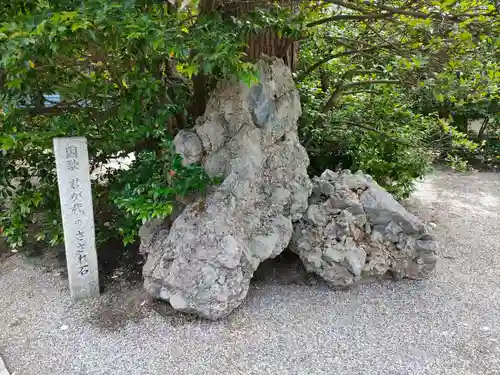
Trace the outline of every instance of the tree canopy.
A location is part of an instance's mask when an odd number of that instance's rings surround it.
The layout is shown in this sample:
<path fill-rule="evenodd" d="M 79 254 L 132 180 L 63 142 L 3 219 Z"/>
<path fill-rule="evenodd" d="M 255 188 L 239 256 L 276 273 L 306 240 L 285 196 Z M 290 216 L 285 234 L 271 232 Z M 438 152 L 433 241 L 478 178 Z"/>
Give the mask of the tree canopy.
<path fill-rule="evenodd" d="M 136 158 L 128 170 L 109 170 L 93 183 L 100 242 L 117 235 L 132 243 L 139 224 L 146 220 L 170 215 L 175 199 L 213 183 L 198 166 L 183 167 L 172 149 L 171 140 L 180 129 L 193 125 L 200 108 L 218 81 L 234 77 L 252 85 L 259 81 L 247 45 L 259 35 L 273 35 L 271 52 L 283 58 L 298 44 L 294 76 L 302 98 L 303 112 L 298 132 L 311 157 L 311 173 L 339 166 L 367 171 L 398 197 L 410 194 L 414 179 L 422 176 L 436 157 L 443 157 L 455 166 L 464 166 L 464 153 L 488 152 L 484 158 L 495 161 L 500 147 L 493 137 L 500 126 L 499 96 L 500 12 L 498 1 L 409 0 L 373 1 L 220 1 L 88 0 L 70 1 L 54 0 L 14 1 L 0 5 L 0 181 L 0 227 L 13 246 L 24 245 L 30 228 L 36 222 L 36 240 L 58 244 L 62 239 L 52 147 L 53 136 L 87 136 L 92 169 L 98 169 L 111 158 L 134 153 Z M 481 119 L 486 126 L 479 138 L 467 135 L 468 120 Z M 492 138 L 484 138 L 487 129 Z"/>

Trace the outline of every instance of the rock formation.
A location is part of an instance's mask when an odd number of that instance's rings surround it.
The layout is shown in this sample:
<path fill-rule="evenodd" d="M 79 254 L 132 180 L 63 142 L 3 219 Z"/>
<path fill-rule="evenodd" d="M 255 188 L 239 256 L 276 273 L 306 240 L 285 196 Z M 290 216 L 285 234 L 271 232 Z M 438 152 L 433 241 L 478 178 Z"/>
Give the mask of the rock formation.
<path fill-rule="evenodd" d="M 289 244 L 293 231 L 292 220 L 300 220 L 307 208 L 312 186 L 306 171 L 309 161 L 305 149 L 298 143 L 297 122 L 301 113 L 300 100 L 289 70 L 280 59 L 268 59 L 257 64 L 260 75 L 260 84 L 249 87 L 243 83 L 221 82 L 211 97 L 204 116 L 200 118 L 192 131 L 180 131 L 175 140 L 176 149 L 182 155 L 185 164 L 200 162 L 210 176 L 222 176 L 224 180 L 204 198 L 199 198 L 185 208 L 179 215 L 168 220 L 149 223 L 141 229 L 141 248 L 147 255 L 147 262 L 144 267 L 145 289 L 154 297 L 168 300 L 175 309 L 211 319 L 223 317 L 240 305 L 247 293 L 251 277 L 261 261 L 278 255 Z"/>
<path fill-rule="evenodd" d="M 301 112 L 300 101 L 290 72 L 280 59 L 268 59 L 259 61 L 260 84 L 249 87 L 242 83 L 228 81 L 220 83 L 210 99 L 205 113 L 193 129 L 180 131 L 174 141 L 176 149 L 182 156 L 184 164 L 200 163 L 211 177 L 222 177 L 223 183 L 213 187 L 205 197 L 193 197 L 167 219 L 151 221 L 141 228 L 141 250 L 148 255 L 144 268 L 145 288 L 151 296 L 169 301 L 175 309 L 211 319 L 218 319 L 228 314 L 241 304 L 247 293 L 251 277 L 261 262 L 278 255 L 288 246 L 300 256 L 308 271 L 314 272 L 334 286 L 345 287 L 364 280 L 388 276 L 417 279 L 425 277 L 433 270 L 436 262 L 437 243 L 421 221 L 403 208 L 394 198 L 367 175 L 345 171 L 337 173 L 327 170 L 311 184 L 306 169 L 310 160 L 298 140 L 297 122 Z"/>
<path fill-rule="evenodd" d="M 360 172 L 353 174 L 348 170 L 337 173 L 327 170 L 318 178 L 313 178 L 313 192 L 309 202 L 309 206 L 301 221 L 296 224 L 290 247 L 302 260 L 308 271 L 316 273 L 330 284 L 337 287 L 346 287 L 366 279 L 381 278 L 389 275 L 398 279 L 403 278 L 418 279 L 426 277 L 434 269 L 436 261 L 437 242 L 427 230 L 423 222 L 405 209 L 386 191 L 379 186 L 371 177 Z"/>

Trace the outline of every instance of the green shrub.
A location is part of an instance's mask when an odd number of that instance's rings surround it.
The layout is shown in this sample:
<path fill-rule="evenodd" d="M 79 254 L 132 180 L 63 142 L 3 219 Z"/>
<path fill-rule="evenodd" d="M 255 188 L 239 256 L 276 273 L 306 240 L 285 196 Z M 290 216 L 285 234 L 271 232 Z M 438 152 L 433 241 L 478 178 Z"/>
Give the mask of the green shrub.
<path fill-rule="evenodd" d="M 315 124 L 313 131 L 308 132 L 311 137 L 308 146 L 311 159 L 311 173 L 318 174 L 326 168 L 347 168 L 355 171 L 359 169 L 371 175 L 385 188 L 399 197 L 406 197 L 412 192 L 414 180 L 425 175 L 432 162 L 432 148 L 429 143 L 430 135 L 439 128 L 440 121 L 436 115 L 425 116 L 412 112 L 407 103 L 409 98 L 392 87 L 386 87 L 380 90 L 380 95 L 363 94 L 345 95 L 342 104 L 323 118 L 320 128 Z M 311 100 L 306 97 L 302 100 L 307 104 L 303 121 L 319 118 L 317 112 L 310 110 Z M 302 123 L 301 130 L 308 129 L 307 123 Z"/>
<path fill-rule="evenodd" d="M 466 134 L 456 112 L 472 111 L 481 112 L 480 103 L 499 100 L 498 33 L 498 10 L 491 0 L 471 2 L 414 2 L 409 13 L 399 1 L 363 2 L 345 1 L 333 8 L 330 2 L 302 2 L 291 7 L 273 4 L 244 17 L 248 4 L 225 1 L 223 10 L 206 0 L 182 2 L 188 6 L 173 11 L 172 1 L 140 0 L 16 0 L 0 4 L 0 228 L 12 246 L 21 247 L 33 232 L 33 240 L 55 245 L 63 241 L 51 139 L 61 136 L 84 136 L 88 138 L 91 172 L 101 169 L 108 160 L 132 153 L 137 157 L 128 170 L 109 170 L 92 184 L 99 243 L 119 235 L 126 243 L 133 242 L 139 225 L 148 218 L 168 216 L 177 197 L 201 190 L 212 182 L 199 167 L 182 167 L 170 144 L 178 130 L 192 125 L 215 83 L 231 76 L 251 84 L 257 80 L 252 64 L 246 61 L 245 51 L 249 36 L 266 29 L 262 44 L 269 43 L 267 30 L 271 27 L 280 40 L 265 50 L 282 57 L 291 55 L 291 38 L 300 42 L 297 76 L 304 113 L 300 121 L 300 136 L 311 157 L 311 174 L 339 166 L 366 171 L 397 196 L 404 197 L 411 192 L 414 179 L 423 176 L 434 158 L 441 157 L 463 168 L 463 153 L 480 150 L 496 161 L 497 143 L 488 139 L 480 149 Z M 210 10 L 198 12 L 199 4 Z M 493 119 L 499 114 L 488 110 Z M 58 94 L 60 101 L 48 96 Z"/>
<path fill-rule="evenodd" d="M 200 190 L 212 182 L 200 167 L 182 167 L 178 158 L 172 152 L 171 141 L 178 130 L 194 122 L 188 111 L 194 100 L 189 78 L 200 71 L 211 73 L 213 81 L 234 75 L 251 83 L 255 78 L 252 66 L 242 61 L 245 39 L 245 34 L 236 32 L 234 26 L 215 15 L 195 21 L 187 11 L 167 13 L 167 5 L 159 2 L 137 1 L 118 2 L 105 0 L 65 2 L 40 0 L 25 6 L 13 3 L 8 13 L 0 16 L 0 227 L 12 247 L 21 247 L 28 239 L 28 233 L 33 232 L 34 240 L 56 245 L 62 241 L 59 202 L 52 149 L 52 138 L 62 136 L 85 136 L 88 140 L 91 172 L 99 170 L 109 159 L 134 153 L 137 158 L 127 171 L 107 171 L 92 183 L 98 242 L 106 241 L 112 237 L 121 236 L 126 243 L 133 241 L 139 225 L 149 218 L 169 216 L 176 197 Z M 61 99 L 53 102 L 45 96 L 57 94 Z"/>

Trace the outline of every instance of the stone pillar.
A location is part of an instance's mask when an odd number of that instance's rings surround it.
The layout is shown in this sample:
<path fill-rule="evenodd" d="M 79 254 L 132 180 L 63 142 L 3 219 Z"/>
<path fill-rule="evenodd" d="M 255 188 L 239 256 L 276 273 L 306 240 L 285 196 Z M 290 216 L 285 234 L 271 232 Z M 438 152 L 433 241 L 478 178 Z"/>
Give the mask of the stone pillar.
<path fill-rule="evenodd" d="M 94 222 L 91 191 L 87 143 L 85 137 L 72 137 L 70 138 L 57 138 L 53 139 L 59 191 L 64 232 L 64 239 L 68 271 L 68 276 L 71 295 L 75 300 L 99 295 L 98 267 L 95 241 Z"/>

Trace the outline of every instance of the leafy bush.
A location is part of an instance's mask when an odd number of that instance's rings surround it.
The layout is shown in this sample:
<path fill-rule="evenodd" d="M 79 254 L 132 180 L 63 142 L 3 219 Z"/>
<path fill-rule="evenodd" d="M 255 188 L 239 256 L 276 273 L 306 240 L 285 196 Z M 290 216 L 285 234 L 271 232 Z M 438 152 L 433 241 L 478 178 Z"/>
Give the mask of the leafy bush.
<path fill-rule="evenodd" d="M 406 197 L 411 193 L 414 180 L 424 175 L 428 170 L 432 160 L 431 149 L 428 145 L 427 140 L 431 133 L 437 129 L 439 122 L 438 116 L 425 116 L 413 113 L 404 103 L 405 97 L 392 89 L 386 87 L 379 96 L 367 95 L 347 95 L 341 106 L 327 116 L 320 127 L 315 126 L 309 146 L 311 161 L 311 172 L 317 174 L 326 168 L 338 167 L 349 168 L 355 171 L 360 169 L 372 175 L 381 185 L 399 197 Z M 304 120 L 309 117 L 306 112 Z"/>
<path fill-rule="evenodd" d="M 195 23 L 188 12 L 166 12 L 167 5 L 135 1 L 115 2 L 97 0 L 81 2 L 32 2 L 29 9 L 21 9 L 11 18 L 4 18 L 0 26 L 0 130 L 0 148 L 2 152 L 0 167 L 0 199 L 2 203 L 0 225 L 13 248 L 25 244 L 30 227 L 36 226 L 35 239 L 55 245 L 62 241 L 59 202 L 52 150 L 52 138 L 60 136 L 84 136 L 88 138 L 91 172 L 98 170 L 110 159 L 134 153 L 137 158 L 127 171 L 107 171 L 92 183 L 98 239 L 102 242 L 120 234 L 126 242 L 131 242 L 140 222 L 150 218 L 168 216 L 176 197 L 199 190 L 211 182 L 200 167 L 182 167 L 178 159 L 172 152 L 170 142 L 178 130 L 192 123 L 188 110 L 193 102 L 190 77 L 202 70 L 212 73 L 215 80 L 234 75 L 250 82 L 255 79 L 252 66 L 242 61 L 245 37 L 216 15 Z M 57 94 L 61 100 L 55 101 L 46 96 Z"/>
<path fill-rule="evenodd" d="M 481 149 L 477 140 L 468 136 L 466 127 L 458 121 L 458 109 L 473 108 L 479 116 L 481 102 L 499 97 L 499 80 L 497 23 L 488 23 L 488 17 L 497 11 L 493 3 L 486 1 L 479 4 L 468 2 L 433 2 L 433 10 L 441 9 L 440 19 L 421 15 L 431 10 L 424 5 L 413 5 L 402 11 L 400 2 L 342 2 L 333 16 L 329 9 L 315 8 L 318 28 L 301 45 L 301 69 L 297 75 L 304 109 L 300 131 L 311 158 L 311 173 L 317 174 L 326 168 L 338 167 L 364 170 L 372 175 L 386 188 L 399 197 L 406 197 L 413 190 L 413 181 L 424 175 L 434 161 L 441 160 L 461 169 L 467 168 L 466 154 L 477 153 Z M 406 15 L 395 21 L 368 21 L 362 18 L 366 15 L 392 18 L 397 13 Z M 448 16 L 459 9 L 478 16 L 468 19 Z M 350 17 L 363 20 L 358 24 L 342 21 Z M 414 11 L 421 6 L 419 15 Z"/>
<path fill-rule="evenodd" d="M 163 152 L 159 154 L 152 151 L 144 151 L 137 154 L 129 169 L 115 171 L 111 176 L 109 172 L 106 176 L 112 182 L 104 187 L 103 192 L 109 194 L 110 200 L 118 210 L 115 214 L 113 222 L 104 222 L 103 225 L 106 229 L 102 235 L 116 235 L 116 231 L 119 232 L 125 244 L 132 243 L 137 239 L 137 229 L 147 221 L 156 218 L 165 218 L 171 214 L 177 201 L 188 195 L 203 193 L 208 185 L 216 184 L 219 179 L 212 179 L 207 176 L 202 167 L 195 165 L 183 166 L 181 157 L 174 152 L 173 146 L 169 142 L 165 142 L 162 148 Z M 105 217 L 101 213 L 100 218 Z"/>
<path fill-rule="evenodd" d="M 0 228 L 13 246 L 22 247 L 31 231 L 35 240 L 56 244 L 62 242 L 59 206 L 51 138 L 62 136 L 84 136 L 88 138 L 91 172 L 99 171 L 110 159 L 132 154 L 136 157 L 127 170 L 108 170 L 92 183 L 98 239 L 101 243 L 119 235 L 126 243 L 133 242 L 140 223 L 151 218 L 168 216 L 177 197 L 199 191 L 212 182 L 199 166 L 183 167 L 170 144 L 177 131 L 193 124 L 212 88 L 220 79 L 234 77 L 252 85 L 258 79 L 245 53 L 250 36 L 265 31 L 260 40 L 271 54 L 285 57 L 296 48 L 291 40 L 300 41 L 298 68 L 295 76 L 302 98 L 303 114 L 298 132 L 311 157 L 311 174 L 339 166 L 370 172 L 381 184 L 402 198 L 410 193 L 414 179 L 422 176 L 438 155 L 463 168 L 463 152 L 483 152 L 496 161 L 497 143 L 488 138 L 480 148 L 467 135 L 460 118 L 483 115 L 481 107 L 487 101 L 491 124 L 498 124 L 498 111 L 491 111 L 489 105 L 498 102 L 500 76 L 498 63 L 499 29 L 497 4 L 491 0 L 465 1 L 402 2 L 398 0 L 374 1 L 331 1 L 275 2 L 192 1 L 116 0 L 14 0 L 0 5 Z M 256 4 L 266 9 L 250 9 Z"/>

